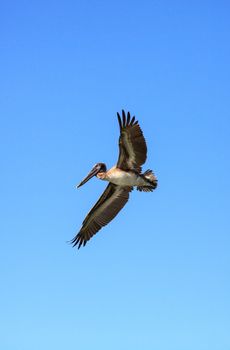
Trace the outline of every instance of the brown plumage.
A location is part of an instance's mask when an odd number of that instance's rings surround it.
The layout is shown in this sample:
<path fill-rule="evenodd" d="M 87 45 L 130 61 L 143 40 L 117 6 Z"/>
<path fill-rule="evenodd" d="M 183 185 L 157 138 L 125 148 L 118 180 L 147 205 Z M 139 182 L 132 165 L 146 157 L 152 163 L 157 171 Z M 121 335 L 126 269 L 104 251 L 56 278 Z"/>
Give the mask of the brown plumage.
<path fill-rule="evenodd" d="M 73 245 L 74 246 L 78 245 L 79 249 L 83 243 L 85 247 L 86 242 L 104 226 L 108 224 L 118 213 L 124 206 L 127 202 L 129 198 L 129 193 L 132 189 L 132 187 L 123 187 L 119 186 L 109 183 L 102 195 L 94 206 L 90 211 L 83 222 L 82 227 L 79 233 L 75 237 L 72 241 Z"/>
<path fill-rule="evenodd" d="M 127 114 L 127 119 L 124 110 L 122 110 L 122 117 L 117 113 L 120 128 L 119 147 L 119 152 L 120 150 L 117 166 L 119 168 L 126 170 L 134 169 L 140 173 L 141 171 L 141 166 L 145 163 L 147 156 L 147 148 L 145 140 L 141 129 L 137 121 L 135 121 L 135 116 L 131 119 L 129 111 Z"/>
<path fill-rule="evenodd" d="M 119 145 L 119 156 L 117 165 L 107 172 L 105 163 L 97 163 L 86 177 L 77 187 L 81 186 L 94 176 L 96 176 L 100 179 L 110 182 L 102 195 L 94 206 L 87 215 L 78 234 L 74 238 L 71 242 L 79 248 L 85 245 L 90 238 L 99 231 L 102 227 L 106 225 L 115 217 L 128 201 L 129 197 L 129 193 L 135 185 L 139 191 L 150 192 L 157 187 L 157 181 L 155 176 L 151 170 L 147 170 L 145 173 L 141 174 L 141 166 L 145 163 L 147 156 L 147 146 L 141 129 L 134 116 L 131 118 L 129 111 L 126 118 L 125 112 L 122 109 L 122 117 L 117 113 L 120 130 Z"/>

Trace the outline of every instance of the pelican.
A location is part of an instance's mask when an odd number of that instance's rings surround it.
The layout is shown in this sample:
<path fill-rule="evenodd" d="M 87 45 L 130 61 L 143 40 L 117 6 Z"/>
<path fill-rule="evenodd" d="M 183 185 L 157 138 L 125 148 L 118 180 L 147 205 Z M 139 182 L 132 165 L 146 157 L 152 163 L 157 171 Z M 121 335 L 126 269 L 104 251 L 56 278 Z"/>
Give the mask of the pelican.
<path fill-rule="evenodd" d="M 117 165 L 107 171 L 105 163 L 97 163 L 83 180 L 78 184 L 77 189 L 95 176 L 101 180 L 109 182 L 105 190 L 99 199 L 87 215 L 78 234 L 71 241 L 74 247 L 78 245 L 78 249 L 86 244 L 101 228 L 109 223 L 120 211 L 128 201 L 130 193 L 135 186 L 138 191 L 151 192 L 157 187 L 157 179 L 152 171 L 148 170 L 143 173 L 141 166 L 145 163 L 147 156 L 147 148 L 144 136 L 137 120 L 134 115 L 131 119 L 130 112 L 126 114 L 122 109 L 122 119 L 119 113 L 117 114 L 120 131 L 119 144 L 119 156 Z"/>

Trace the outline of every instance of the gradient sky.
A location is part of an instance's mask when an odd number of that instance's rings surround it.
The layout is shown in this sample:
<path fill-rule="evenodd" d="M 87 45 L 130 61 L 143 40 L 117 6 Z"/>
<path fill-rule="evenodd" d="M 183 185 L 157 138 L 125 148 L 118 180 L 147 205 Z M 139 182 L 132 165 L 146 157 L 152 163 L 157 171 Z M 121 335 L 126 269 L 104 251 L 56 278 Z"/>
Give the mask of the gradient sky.
<path fill-rule="evenodd" d="M 0 348 L 6 350 L 109 350 L 230 350 L 230 227 L 229 220 L 230 81 L 230 6 L 228 1 L 43 1 L 9 1 L 0 3 L 0 94 L 1 220 L 0 264 L 1 280 L 0 319 Z M 132 192 L 129 203 L 110 225 L 99 232 L 84 248 L 77 251 L 67 243 L 79 229 L 84 217 L 107 185 L 95 178 L 77 191 L 75 186 L 96 162 L 105 162 L 109 167 L 115 164 L 118 156 L 118 124 L 115 114 L 123 108 L 136 115 L 148 143 L 148 157 L 145 168 L 154 169 L 159 181 L 159 188 L 153 193 Z"/>

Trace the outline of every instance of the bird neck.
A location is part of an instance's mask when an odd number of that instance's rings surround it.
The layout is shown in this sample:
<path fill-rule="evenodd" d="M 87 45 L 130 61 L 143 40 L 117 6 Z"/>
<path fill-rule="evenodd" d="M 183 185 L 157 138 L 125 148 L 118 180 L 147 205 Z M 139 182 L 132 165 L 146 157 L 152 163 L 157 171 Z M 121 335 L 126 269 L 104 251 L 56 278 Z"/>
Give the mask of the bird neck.
<path fill-rule="evenodd" d="M 105 180 L 106 178 L 106 172 L 100 172 L 96 175 L 97 177 L 98 178 L 102 180 Z"/>

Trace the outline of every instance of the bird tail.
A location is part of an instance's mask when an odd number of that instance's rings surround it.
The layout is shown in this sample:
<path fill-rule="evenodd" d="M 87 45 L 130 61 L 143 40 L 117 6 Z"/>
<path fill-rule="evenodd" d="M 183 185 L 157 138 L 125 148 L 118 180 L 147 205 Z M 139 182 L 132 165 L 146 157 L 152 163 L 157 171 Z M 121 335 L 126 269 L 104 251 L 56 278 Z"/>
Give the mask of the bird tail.
<path fill-rule="evenodd" d="M 137 190 L 147 192 L 152 192 L 155 188 L 156 190 L 157 184 L 157 179 L 152 170 L 148 169 L 142 174 L 141 175 L 146 181 L 146 185 L 142 186 L 139 186 L 138 185 Z"/>

